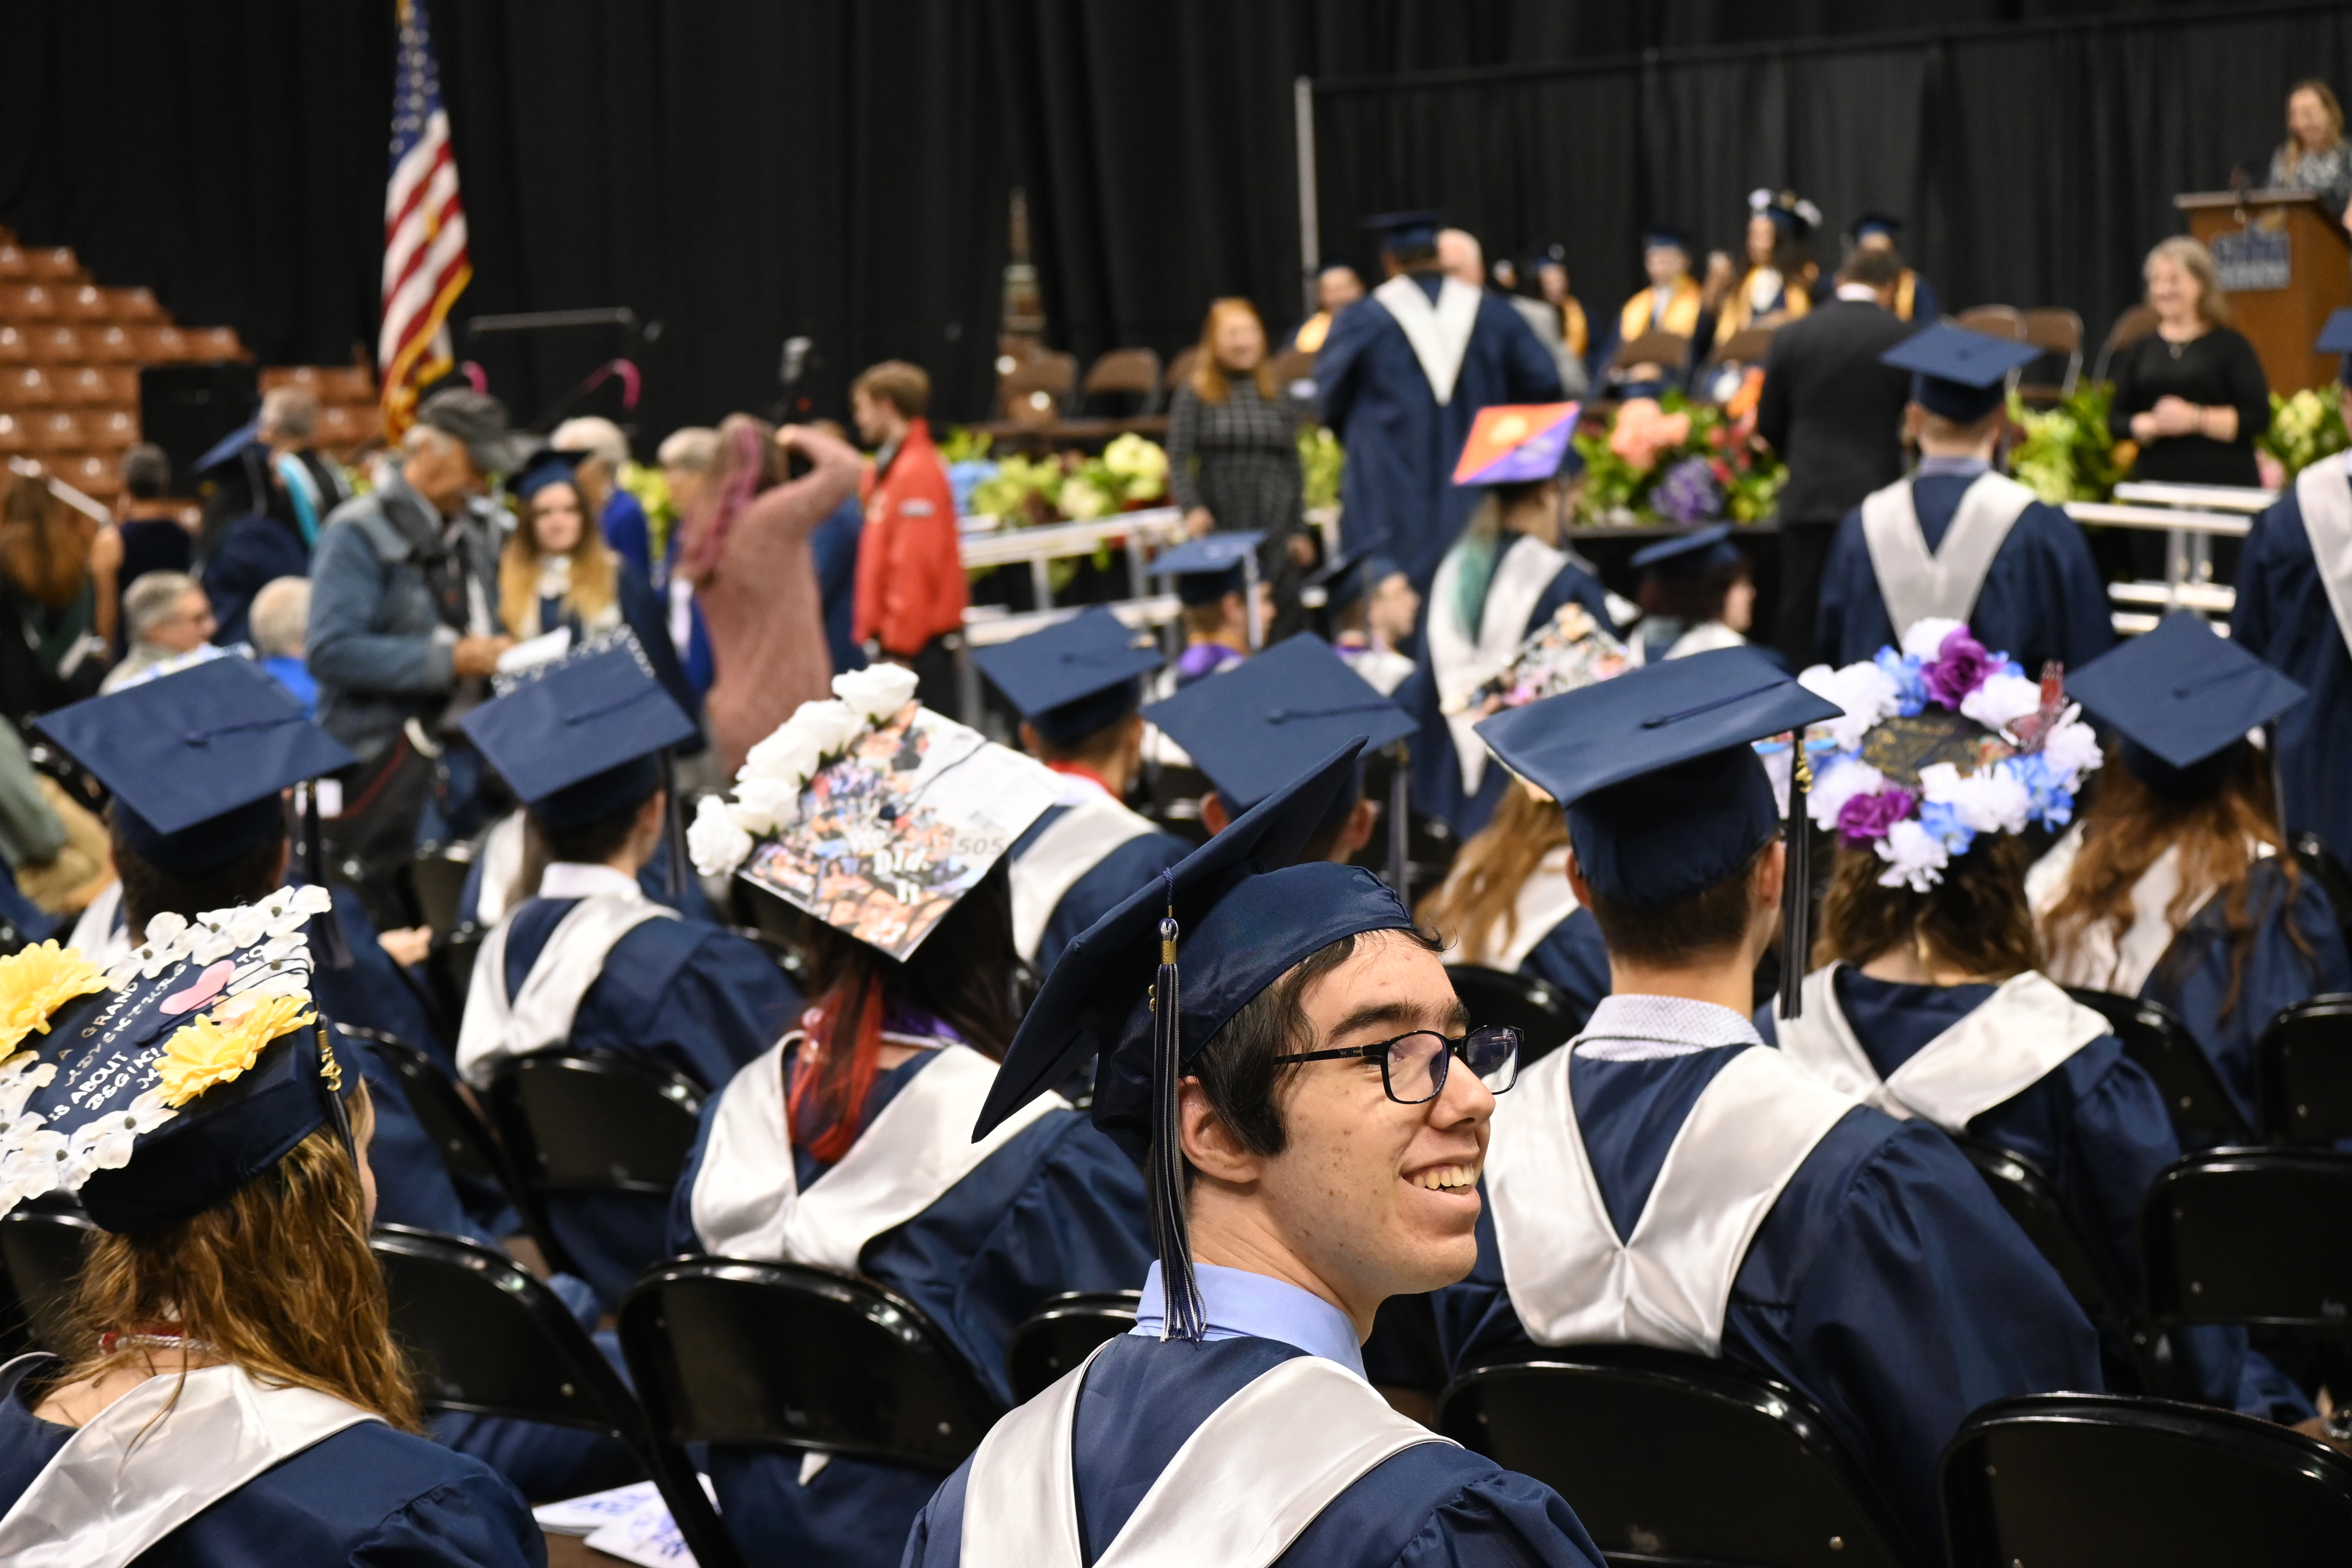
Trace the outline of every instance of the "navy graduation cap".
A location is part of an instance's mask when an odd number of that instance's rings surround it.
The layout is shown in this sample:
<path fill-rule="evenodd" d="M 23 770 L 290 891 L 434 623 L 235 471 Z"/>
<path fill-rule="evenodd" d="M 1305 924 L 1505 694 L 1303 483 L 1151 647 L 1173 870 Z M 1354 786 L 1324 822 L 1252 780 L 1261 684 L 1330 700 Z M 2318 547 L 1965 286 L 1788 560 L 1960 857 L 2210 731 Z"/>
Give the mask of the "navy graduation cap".
<path fill-rule="evenodd" d="M 1802 687 L 1759 650 L 1740 646 L 1633 669 L 1614 679 L 1495 714 L 1475 727 L 1491 752 L 1516 773 L 1562 804 L 1578 867 L 1595 890 L 1612 903 L 1652 908 L 1699 892 L 1738 869 L 1783 826 L 1770 780 L 1750 742 L 1843 716 L 1841 708 Z M 1792 783 L 1787 823 L 1790 853 L 1784 902 L 1782 1016 L 1793 1016 L 1798 979 L 1803 973 L 1808 899 L 1802 770 Z"/>
<path fill-rule="evenodd" d="M 1098 1057 L 1092 1118 L 1097 1127 L 1144 1161 L 1150 1180 L 1154 1237 L 1167 1287 L 1169 1338 L 1200 1339 L 1206 1324 L 1192 1268 L 1176 1117 L 1177 1083 L 1202 1048 L 1244 1005 L 1297 964 L 1330 942 L 1374 930 L 1414 930 L 1412 916 L 1391 889 L 1363 868 L 1322 862 L 1289 865 L 1349 786 L 1361 745 L 1352 739 L 1306 768 L 1206 844 L 1114 909 L 1074 942 L 1055 966 L 1008 1048 L 973 1132 L 983 1138 L 1015 1110 Z"/>
<path fill-rule="evenodd" d="M 1096 605 L 1071 619 L 1003 644 L 972 650 L 973 660 L 1049 744 L 1074 745 L 1136 710 L 1140 701 L 1140 678 L 1159 668 L 1163 660 L 1150 634 L 1131 629 L 1108 609 Z"/>
<path fill-rule="evenodd" d="M 41 715 L 35 727 L 100 779 L 114 795 L 113 818 L 128 847 L 157 868 L 176 876 L 194 876 L 218 868 L 257 847 L 285 823 L 282 790 L 355 764 L 356 757 L 303 713 L 300 705 L 268 674 L 245 658 L 226 657 Z"/>
<path fill-rule="evenodd" d="M 2122 644 L 2066 676 L 2066 694 L 2123 736 L 2123 763 L 2140 781 L 2168 799 L 2196 799 L 2213 793 L 2238 765 L 2251 729 L 2270 721 L 2305 698 L 2305 689 L 2216 632 L 2194 612 L 2179 611 L 2165 617 L 2154 630 Z"/>
<path fill-rule="evenodd" d="M 1875 209 L 1863 212 L 1853 220 L 1850 232 L 1853 239 L 1857 241 L 1874 233 L 1886 235 L 1891 240 L 1906 226 L 1898 216 Z"/>
<path fill-rule="evenodd" d="M 1327 616 L 1339 616 L 1366 596 L 1366 569 L 1379 549 L 1385 547 L 1385 536 L 1379 540 L 1340 554 L 1304 579 L 1299 588 L 1302 605 L 1323 611 Z"/>
<path fill-rule="evenodd" d="M 696 733 L 693 722 L 651 676 L 633 639 L 621 639 L 525 672 L 503 694 L 465 714 L 460 727 L 545 827 L 561 829 L 587 823 L 647 798 L 664 781 L 664 752 Z"/>
<path fill-rule="evenodd" d="M 1263 531 L 1245 531 L 1208 534 L 1190 540 L 1155 557 L 1150 568 L 1153 576 L 1175 576 L 1179 599 L 1189 607 L 1214 604 L 1227 594 L 1244 592 L 1250 565 L 1264 537 Z"/>
<path fill-rule="evenodd" d="M 1656 571 L 1670 576 L 1699 577 L 1736 563 L 1740 558 L 1737 547 L 1730 542 L 1734 531 L 1730 524 L 1716 524 L 1644 547 L 1631 558 L 1631 566 L 1639 571 Z"/>
<path fill-rule="evenodd" d="M 1361 227 L 1381 234 L 1385 249 L 1401 250 L 1433 246 L 1439 229 L 1444 223 L 1444 214 L 1433 208 L 1372 216 L 1362 220 Z"/>
<path fill-rule="evenodd" d="M 1933 413 L 1960 424 L 1971 424 L 1991 414 L 2004 401 L 2008 374 L 2034 361 L 2042 352 L 2033 346 L 1939 322 L 1925 328 L 1880 355 L 1880 363 L 1913 373 L 1911 398 Z"/>
<path fill-rule="evenodd" d="M 2326 323 L 2315 346 L 2317 353 L 2344 355 L 2339 371 L 2339 380 L 2344 385 L 2352 386 L 2352 309 L 2340 309 L 2333 312 Z"/>
<path fill-rule="evenodd" d="M 1374 689 L 1314 633 L 1301 632 L 1228 671 L 1213 682 L 1198 682 L 1146 709 L 1145 716 L 1181 745 L 1212 783 L 1229 811 L 1238 815 L 1269 797 L 1318 759 L 1351 738 L 1362 738 L 1365 750 L 1378 749 L 1413 733 L 1417 726 L 1409 713 Z"/>
<path fill-rule="evenodd" d="M 1653 224 L 1643 232 L 1642 242 L 1644 248 L 1672 248 L 1681 250 L 1687 256 L 1691 253 L 1693 247 L 1686 234 L 1679 227 L 1664 224 Z"/>
<path fill-rule="evenodd" d="M 541 447 L 527 459 L 521 471 L 511 482 L 511 490 L 519 501 L 528 502 L 537 492 L 551 484 L 574 482 L 577 466 L 588 454 L 579 451 L 560 451 L 551 447 Z"/>

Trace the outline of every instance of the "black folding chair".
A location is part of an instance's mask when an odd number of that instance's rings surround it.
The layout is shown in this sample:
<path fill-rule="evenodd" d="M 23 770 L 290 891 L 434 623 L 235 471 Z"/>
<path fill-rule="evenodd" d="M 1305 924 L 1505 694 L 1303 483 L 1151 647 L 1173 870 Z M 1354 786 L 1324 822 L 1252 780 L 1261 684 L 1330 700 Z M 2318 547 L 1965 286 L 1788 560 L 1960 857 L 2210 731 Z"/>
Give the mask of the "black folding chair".
<path fill-rule="evenodd" d="M 436 931 L 427 952 L 425 967 L 432 1001 L 452 1039 L 463 1017 L 475 962 L 488 933 L 484 928 L 469 922 L 448 931 Z"/>
<path fill-rule="evenodd" d="M 2236 1322 L 2352 1334 L 2352 1155 L 2305 1150 L 2221 1150 L 2187 1156 L 2160 1173 L 2142 1206 L 2143 1250 L 2151 1317 L 2157 1321 Z"/>
<path fill-rule="evenodd" d="M 413 1112 L 436 1146 L 453 1180 L 496 1188 L 528 1223 L 530 1213 L 522 1184 L 511 1168 L 507 1153 L 471 1099 L 428 1053 L 385 1032 L 338 1023 L 335 1031 L 364 1042 L 398 1078 Z"/>
<path fill-rule="evenodd" d="M 731 928 L 734 933 L 756 946 L 798 987 L 803 984 L 805 977 L 805 964 L 797 947 L 791 942 L 767 930 L 757 927 L 736 926 Z"/>
<path fill-rule="evenodd" d="M 1474 1025 L 1517 1026 L 1523 1036 L 1518 1064 L 1522 1069 L 1565 1043 L 1574 1032 L 1558 991 L 1540 978 L 1470 964 L 1454 964 L 1445 970 L 1457 996 L 1469 1010 Z"/>
<path fill-rule="evenodd" d="M 423 922 L 437 935 L 457 930 L 464 886 L 473 867 L 473 851 L 470 843 L 421 846 L 412 861 L 410 870 L 413 891 Z"/>
<path fill-rule="evenodd" d="M 692 1151 L 706 1089 L 682 1075 L 642 1060 L 612 1055 L 550 1052 L 505 1059 L 496 1068 L 487 1097 L 490 1119 L 509 1159 L 533 1236 L 541 1239 L 551 1268 L 578 1274 L 547 1221 L 545 1198 L 552 1192 L 631 1193 L 667 1204 Z"/>
<path fill-rule="evenodd" d="M 2159 1336 L 2150 1329 L 2137 1307 L 2135 1296 L 2095 1250 L 2046 1174 L 2025 1158 L 1973 1138 L 1963 1136 L 1954 1139 L 2006 1211 L 2057 1273 L 2084 1313 L 2105 1337 L 2126 1351 L 2142 1392 L 2169 1391 L 2168 1359 Z"/>
<path fill-rule="evenodd" d="M 2352 877 L 2315 834 L 2305 832 L 2294 835 L 2289 847 L 2303 873 L 2315 881 L 2328 898 L 2348 942 L 2352 940 Z"/>
<path fill-rule="evenodd" d="M 645 1273 L 622 1302 L 618 1322 L 622 1346 L 656 1445 L 674 1452 L 686 1444 L 707 1443 L 787 1453 L 828 1452 L 945 1476 L 968 1456 L 1003 1409 L 954 1349 L 915 1305 L 873 1281 L 821 1267 L 696 1258 L 662 1263 Z"/>
<path fill-rule="evenodd" d="M 5 1270 L 8 1294 L 14 1297 L 5 1328 L 12 1342 L 11 1354 L 21 1349 L 38 1349 L 62 1353 L 67 1346 L 68 1317 L 88 1243 L 97 1228 L 70 1200 L 50 1197 L 26 1202 L 0 1220 L 0 1270 Z"/>
<path fill-rule="evenodd" d="M 2252 1143 L 2255 1135 L 2209 1057 L 2177 1015 L 2158 1002 L 2095 990 L 2070 987 L 2067 994 L 2079 1003 L 2102 1014 L 2129 1057 L 2153 1079 L 2163 1096 L 2177 1135 L 2184 1150 Z"/>
<path fill-rule="evenodd" d="M 2116 1395 L 2055 1394 L 1998 1400 L 1980 1408 L 1965 1422 L 1940 1461 L 1940 1493 L 1951 1568 L 2061 1568 L 2075 1564 L 2262 1564 L 2265 1568 L 2341 1566 L 2352 1553 L 2352 1459 L 2287 1427 L 2210 1407 Z"/>
<path fill-rule="evenodd" d="M 1007 1348 L 1009 1381 L 1016 1402 L 1026 1402 L 1083 1362 L 1098 1345 L 1134 1329 L 1141 1293 L 1124 1290 L 1108 1292 L 1066 1292 L 1050 1298 L 1014 1331 Z"/>
<path fill-rule="evenodd" d="M 1439 1400 L 1437 1429 L 1560 1492 L 1612 1562 L 1743 1568 L 1898 1568 L 1925 1562 L 1817 1410 L 1791 1388 L 1729 1363 L 1637 1346 L 1561 1346 L 1538 1362 L 1483 1367 L 1456 1379 Z"/>
<path fill-rule="evenodd" d="M 2256 1045 L 2258 1096 L 2264 1139 L 2273 1143 L 2331 1145 L 2352 1136 L 2352 995 L 2331 994 L 2314 997 L 2281 1011 Z"/>
<path fill-rule="evenodd" d="M 428 1408 L 539 1422 L 609 1434 L 636 1456 L 658 1488 L 690 1550 L 701 1564 L 726 1565 L 738 1561 L 687 1457 L 652 1442 L 643 1409 L 620 1376 L 553 1291 L 507 1255 L 468 1241 L 395 1226 L 383 1226 L 371 1239 L 385 1278 L 393 1333 L 403 1348 L 422 1402 Z"/>

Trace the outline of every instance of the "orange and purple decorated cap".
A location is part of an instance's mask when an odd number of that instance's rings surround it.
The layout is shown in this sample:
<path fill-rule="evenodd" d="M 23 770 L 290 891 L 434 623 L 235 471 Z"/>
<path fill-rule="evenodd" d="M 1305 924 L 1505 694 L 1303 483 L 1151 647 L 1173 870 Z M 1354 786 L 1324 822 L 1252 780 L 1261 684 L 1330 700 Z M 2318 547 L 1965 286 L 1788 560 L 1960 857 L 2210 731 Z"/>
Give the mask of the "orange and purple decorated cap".
<path fill-rule="evenodd" d="M 1494 405 L 1479 410 L 1452 478 L 1454 485 L 1489 485 L 1548 479 L 1563 471 L 1573 473 L 1578 461 L 1570 444 L 1580 405 L 1577 402 L 1553 404 Z"/>

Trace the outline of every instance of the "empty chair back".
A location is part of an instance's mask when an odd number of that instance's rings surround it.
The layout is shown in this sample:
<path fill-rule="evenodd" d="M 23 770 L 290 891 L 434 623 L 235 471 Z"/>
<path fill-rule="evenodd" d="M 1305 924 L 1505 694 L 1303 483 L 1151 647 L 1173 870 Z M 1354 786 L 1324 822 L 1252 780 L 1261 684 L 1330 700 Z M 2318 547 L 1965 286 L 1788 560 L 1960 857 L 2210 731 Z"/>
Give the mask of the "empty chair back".
<path fill-rule="evenodd" d="M 2227 1321 L 2317 1330 L 2337 1336 L 2352 1331 L 2352 1154 L 2297 1150 L 2231 1150 L 2189 1155 L 2160 1173 L 2142 1205 L 2143 1247 L 2150 1317 L 2159 1325 L 2173 1321 Z"/>
<path fill-rule="evenodd" d="M 1132 1330 L 1137 1320 L 1140 1291 L 1124 1290 L 1109 1292 L 1066 1292 L 1049 1299 L 1015 1330 L 1007 1346 L 1009 1381 L 1016 1402 L 1026 1402 L 1085 1361 L 1097 1346 Z"/>
<path fill-rule="evenodd" d="M 2027 386 L 2047 389 L 2060 398 L 2073 395 L 2083 363 L 2084 326 L 2079 313 L 2065 308 L 2042 307 L 2021 311 L 2023 341 L 2042 351 L 2043 359 L 2025 367 L 2024 382 Z M 2056 371 L 2056 380 L 2051 379 L 2051 371 Z"/>
<path fill-rule="evenodd" d="M 87 1245 L 97 1228 L 67 1200 L 35 1200 L 0 1217 L 0 1265 L 5 1270 L 18 1318 L 15 1329 L 31 1347 L 61 1353 L 66 1346 L 66 1331 Z"/>
<path fill-rule="evenodd" d="M 2109 381 L 2112 358 L 2118 351 L 2156 330 L 2158 320 L 2152 307 L 2140 303 L 2129 307 L 2117 317 L 2103 344 L 2093 371 L 2094 380 Z"/>
<path fill-rule="evenodd" d="M 1302 382 L 1312 382 L 1315 360 L 1314 353 L 1293 346 L 1276 355 L 1273 368 L 1277 387 L 1286 393 L 1293 391 Z"/>
<path fill-rule="evenodd" d="M 1087 370 L 1081 388 L 1090 405 L 1096 398 L 1124 404 L 1124 413 L 1149 414 L 1157 405 L 1162 367 L 1158 354 L 1149 348 L 1123 348 L 1111 350 L 1099 356 Z"/>
<path fill-rule="evenodd" d="M 694 1145 L 705 1091 L 689 1079 L 650 1063 L 614 1056 L 551 1052 L 506 1059 L 497 1068 L 488 1094 L 493 1121 L 524 1185 L 536 1191 L 620 1191 L 666 1195 L 673 1191 Z"/>
<path fill-rule="evenodd" d="M 1517 1027 L 1522 1033 L 1521 1069 L 1565 1043 L 1573 1032 L 1557 991 L 1542 979 L 1476 965 L 1449 964 L 1446 972 L 1457 996 L 1469 1010 L 1474 1026 L 1507 1026 Z"/>
<path fill-rule="evenodd" d="M 2329 849 L 2316 835 L 2305 831 L 2293 836 L 2290 849 L 2303 873 L 2312 879 L 2328 897 L 2341 929 L 2346 932 L 2347 941 L 2352 942 L 2352 879 Z"/>
<path fill-rule="evenodd" d="M 2072 986 L 2067 991 L 2074 999 L 2101 1014 L 2130 1058 L 2156 1081 L 2182 1148 L 2190 1150 L 2252 1142 L 2253 1131 L 2206 1053 L 2179 1016 L 2159 1002 Z"/>
<path fill-rule="evenodd" d="M 2352 1137 L 2352 995 L 2330 994 L 2311 998 L 2283 1010 L 2265 1031 L 2255 1047 L 2263 1136 L 2273 1143 L 2331 1145 Z"/>
<path fill-rule="evenodd" d="M 1951 1568 L 2059 1568 L 2074 1564 L 2261 1563 L 2265 1568 L 2308 1568 L 2344 1563 L 2352 1545 L 2352 1459 L 2284 1426 L 2208 1407 L 2113 1395 L 2059 1394 L 1999 1400 L 1972 1414 L 1942 1458 L 1940 1489 Z"/>
<path fill-rule="evenodd" d="M 473 864 L 472 846 L 463 843 L 428 846 L 419 849 L 412 862 L 409 873 L 423 922 L 436 933 L 452 933 L 459 924 L 458 915 L 464 887 Z"/>
<path fill-rule="evenodd" d="M 1726 1363 L 1632 1346 L 1573 1346 L 1555 1350 L 1542 1362 L 1487 1367 L 1470 1372 L 1444 1392 L 1436 1415 L 1439 1431 L 1559 1491 L 1611 1559 L 1663 1564 L 1739 1564 L 1746 1568 L 1893 1568 L 1923 1561 L 1815 1409 L 1792 1389 Z"/>
<path fill-rule="evenodd" d="M 487 934 L 483 927 L 470 922 L 451 931 L 436 930 L 425 965 L 431 995 L 453 1037 L 463 1016 L 475 963 Z"/>
<path fill-rule="evenodd" d="M 1003 418 L 1029 424 L 1050 423 L 1061 417 L 1077 383 L 1076 358 L 1066 353 L 1053 353 L 1016 362 L 1013 369 L 999 375 L 999 393 Z"/>
<path fill-rule="evenodd" d="M 2014 342 L 2028 342 L 2023 313 L 2012 306 L 2002 304 L 1986 304 L 1962 310 L 1957 318 L 1957 323 L 1964 329 Z"/>
<path fill-rule="evenodd" d="M 946 1475 L 969 1455 L 1003 1409 L 948 1342 L 913 1303 L 869 1279 L 819 1267 L 700 1258 L 661 1264 L 647 1271 L 622 1303 L 618 1331 L 633 1379 L 657 1438 L 670 1445 L 706 1442 L 763 1448 L 839 1453 Z"/>
<path fill-rule="evenodd" d="M 450 1174 L 457 1179 L 497 1185 L 520 1208 L 522 1197 L 494 1133 L 457 1084 L 425 1051 L 382 1031 L 337 1023 L 335 1031 L 364 1041 L 399 1079 L 414 1114 L 436 1145 Z"/>

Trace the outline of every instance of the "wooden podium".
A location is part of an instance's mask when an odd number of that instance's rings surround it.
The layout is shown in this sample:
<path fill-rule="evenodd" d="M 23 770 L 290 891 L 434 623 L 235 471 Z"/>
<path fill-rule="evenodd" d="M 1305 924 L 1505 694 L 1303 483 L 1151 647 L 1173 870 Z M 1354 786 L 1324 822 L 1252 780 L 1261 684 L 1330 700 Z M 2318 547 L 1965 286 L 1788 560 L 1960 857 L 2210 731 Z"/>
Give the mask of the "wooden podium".
<path fill-rule="evenodd" d="M 2182 194 L 2174 199 L 2186 215 L 2191 234 L 2212 251 L 2233 310 L 2232 325 L 2252 342 L 2273 391 L 2285 395 L 2336 380 L 2337 356 L 2315 353 L 2312 346 L 2333 310 L 2352 305 L 2352 245 L 2335 214 L 2314 194 L 2284 191 Z"/>

